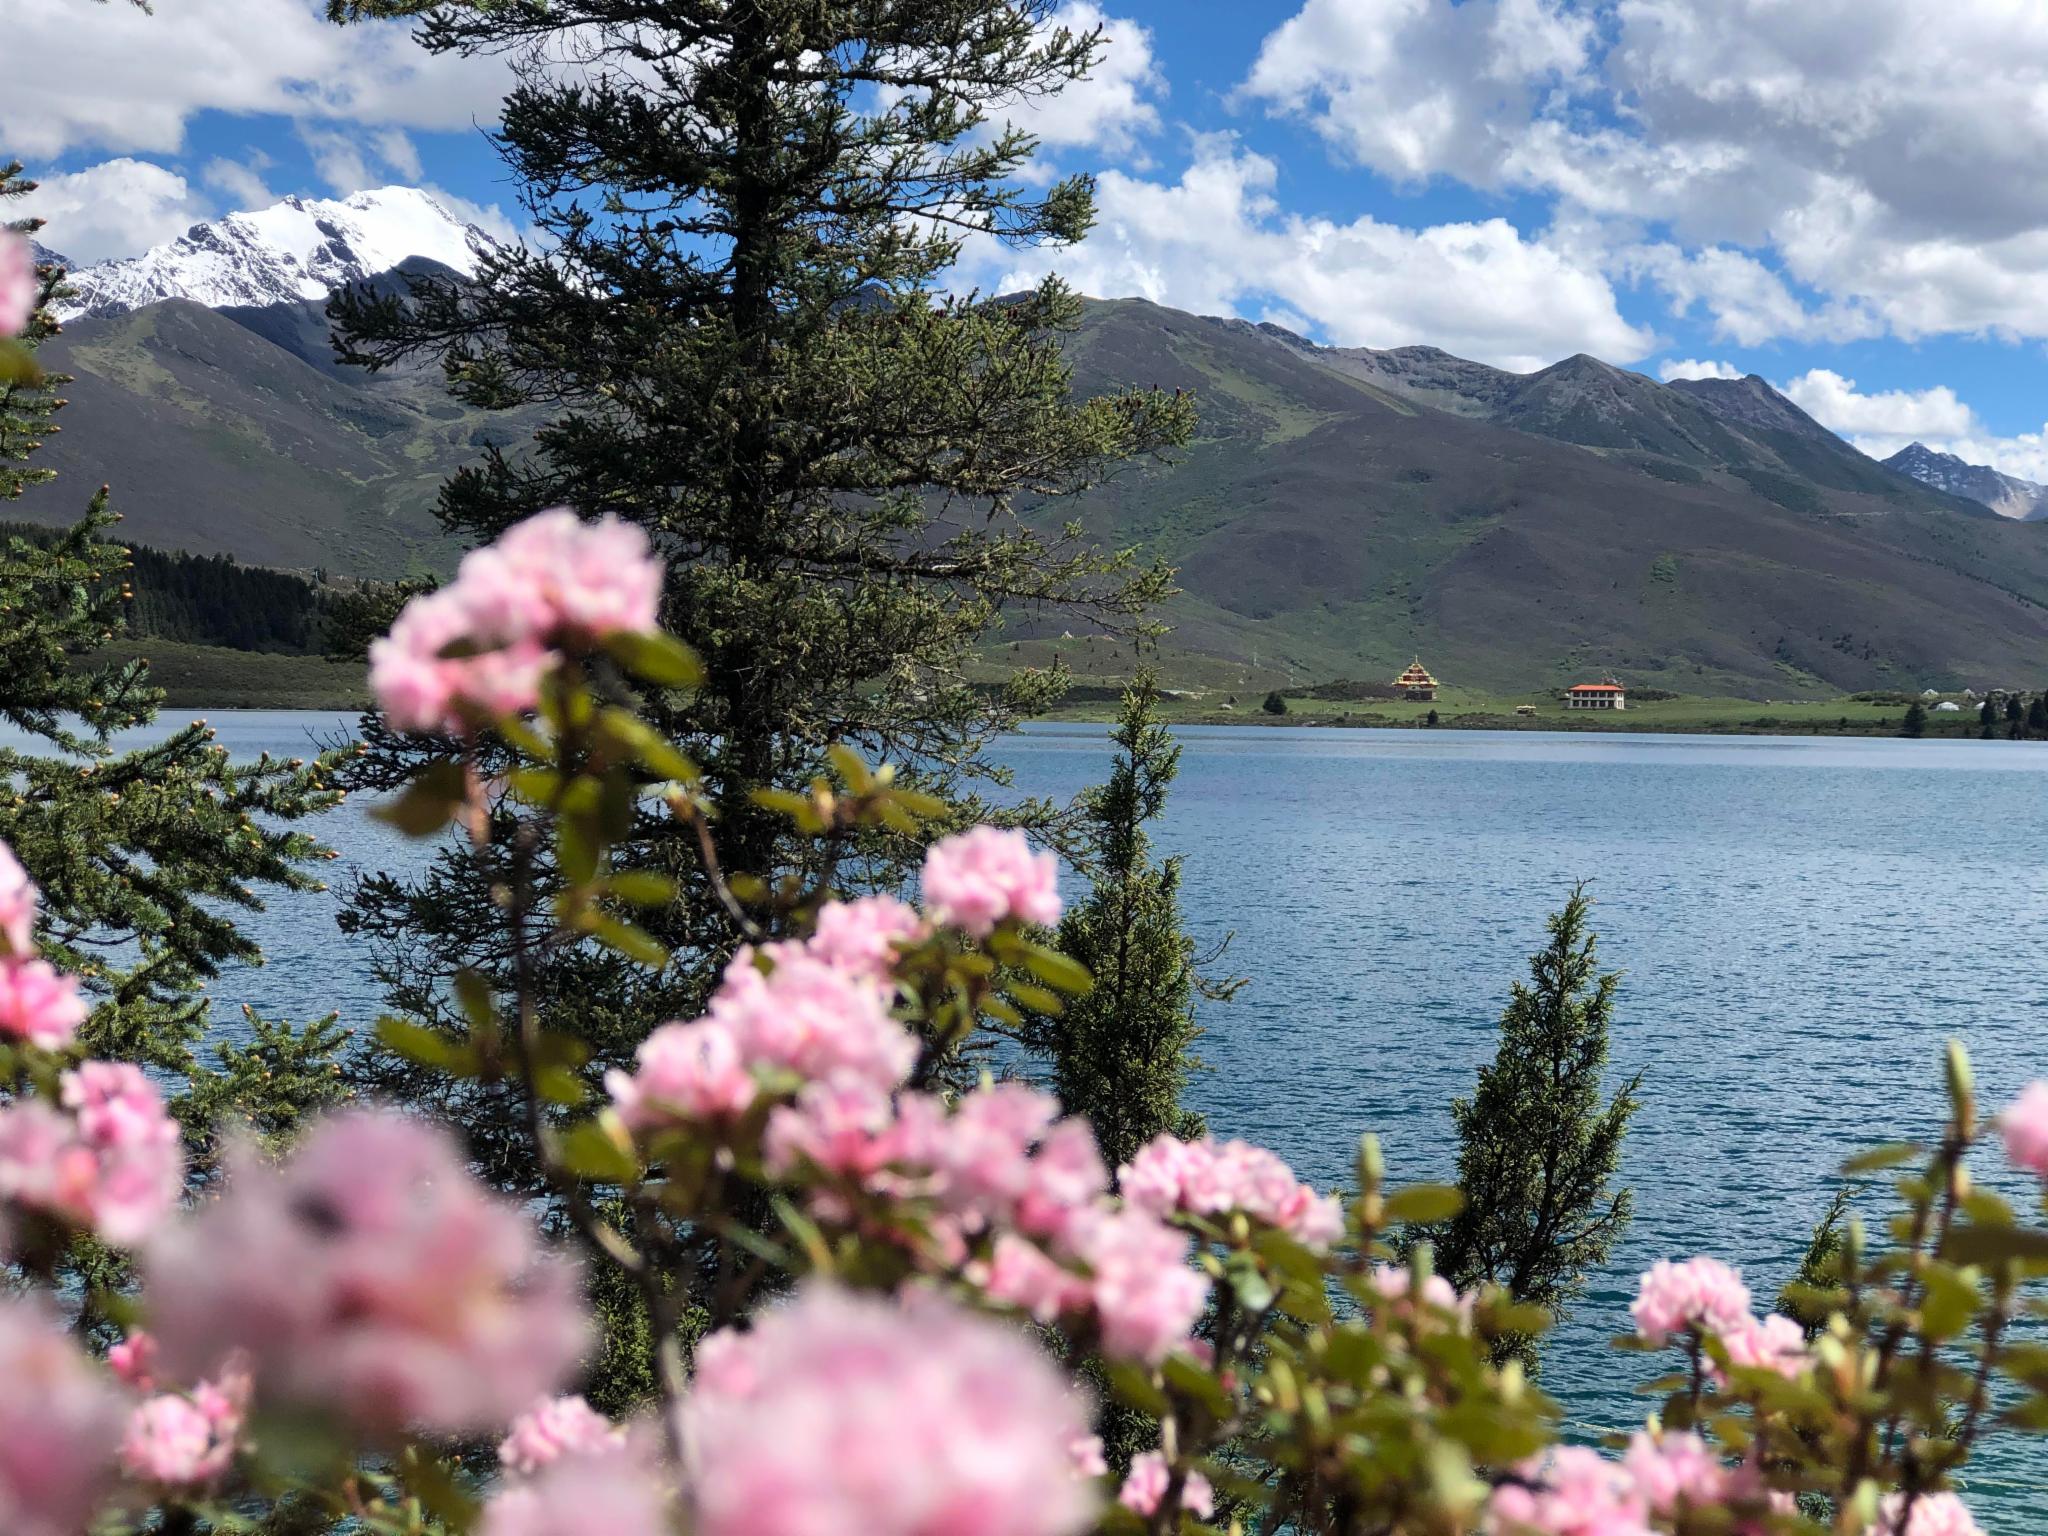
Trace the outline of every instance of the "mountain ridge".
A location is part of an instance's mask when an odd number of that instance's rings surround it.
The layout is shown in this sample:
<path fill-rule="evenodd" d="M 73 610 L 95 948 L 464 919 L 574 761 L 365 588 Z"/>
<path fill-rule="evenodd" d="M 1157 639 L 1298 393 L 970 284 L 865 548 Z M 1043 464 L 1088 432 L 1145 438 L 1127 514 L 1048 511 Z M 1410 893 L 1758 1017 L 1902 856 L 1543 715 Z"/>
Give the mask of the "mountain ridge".
<path fill-rule="evenodd" d="M 1936 451 L 1917 441 L 1882 461 L 1889 469 L 1982 504 L 1998 515 L 2022 521 L 2048 520 L 2048 486 L 2012 476 L 1987 466 L 1972 464 L 1953 454 Z"/>
<path fill-rule="evenodd" d="M 1417 653 L 1454 683 L 1546 688 L 1596 671 L 1685 692 L 1818 697 L 1866 688 L 2027 682 L 2048 652 L 2048 524 L 2020 524 L 1864 457 L 1758 378 L 1672 386 L 1584 355 L 1517 375 L 1431 348 L 1330 349 L 1272 324 L 1197 316 L 1133 299 L 1089 302 L 1067 349 L 1083 393 L 1137 384 L 1194 390 L 1201 406 L 1196 439 L 1170 460 L 1133 466 L 1088 496 L 1018 510 L 1048 530 L 1075 518 L 1105 546 L 1142 549 L 1179 567 L 1181 592 L 1166 607 L 1173 656 L 1210 676 L 1297 682 L 1390 675 Z M 448 399 L 433 368 L 369 375 L 334 363 L 319 300 L 214 307 L 181 297 L 77 320 L 49 345 L 51 366 L 77 376 L 66 430 L 44 452 L 64 478 L 25 497 L 21 512 L 45 524 L 76 516 L 75 486 L 111 480 L 136 540 L 267 564 L 374 577 L 447 569 L 457 551 L 432 517 L 440 483 L 491 446 L 518 446 L 540 417 L 477 414 Z M 1066 618 L 1019 615 L 1003 637 L 1019 662 L 1108 656 Z"/>
<path fill-rule="evenodd" d="M 59 321 L 127 313 L 168 299 L 185 299 L 214 308 L 325 300 L 337 287 L 377 277 L 410 259 L 425 258 L 469 276 L 475 269 L 475 250 L 489 237 L 422 190 L 394 185 L 333 201 L 290 197 L 259 211 L 239 212 L 191 226 L 185 233 L 137 256 L 98 263 L 72 272 L 66 281 L 75 292 L 55 308 Z"/>

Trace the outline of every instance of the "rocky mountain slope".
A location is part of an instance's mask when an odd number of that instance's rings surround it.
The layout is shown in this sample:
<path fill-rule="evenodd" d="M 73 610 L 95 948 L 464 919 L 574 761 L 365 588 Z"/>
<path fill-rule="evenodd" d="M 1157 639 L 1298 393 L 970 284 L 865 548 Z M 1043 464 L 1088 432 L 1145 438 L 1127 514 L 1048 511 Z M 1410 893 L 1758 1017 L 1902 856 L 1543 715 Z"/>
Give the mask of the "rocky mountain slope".
<path fill-rule="evenodd" d="M 1952 454 L 1935 451 L 1916 441 L 1884 461 L 1887 468 L 1941 490 L 1982 503 L 2002 516 L 2024 520 L 2048 519 L 2048 486 L 2007 475 L 1990 467 L 1972 464 Z"/>
<path fill-rule="evenodd" d="M 104 262 L 73 273 L 69 281 L 77 294 L 59 308 L 59 319 L 122 314 L 168 299 L 186 299 L 208 307 L 249 306 L 324 300 L 335 287 L 386 272 L 409 258 L 427 258 L 464 273 L 473 271 L 473 250 L 483 233 L 416 188 L 389 187 L 336 200 L 289 198 L 269 208 L 197 224 L 180 237 L 133 258 Z"/>

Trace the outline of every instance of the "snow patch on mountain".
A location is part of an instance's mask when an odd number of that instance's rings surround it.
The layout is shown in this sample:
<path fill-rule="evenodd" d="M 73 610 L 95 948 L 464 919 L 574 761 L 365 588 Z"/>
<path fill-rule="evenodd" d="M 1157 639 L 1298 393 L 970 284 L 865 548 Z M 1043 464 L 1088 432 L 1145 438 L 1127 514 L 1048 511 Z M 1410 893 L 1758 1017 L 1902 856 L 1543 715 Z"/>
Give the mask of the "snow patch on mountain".
<path fill-rule="evenodd" d="M 58 308 L 59 319 L 122 313 L 170 298 L 185 298 L 213 308 L 323 299 L 337 287 L 385 272 L 410 258 L 424 257 L 473 276 L 477 250 L 489 237 L 422 190 L 395 185 L 333 201 L 290 197 L 268 208 L 196 224 L 182 236 L 137 256 L 95 264 L 70 276 L 77 293 Z"/>
<path fill-rule="evenodd" d="M 2048 487 L 2005 474 L 1987 466 L 1972 464 L 1953 454 L 1936 451 L 1916 441 L 1884 461 L 1886 466 L 1928 485 L 1983 504 L 2003 516 L 2020 520 L 2048 519 Z"/>

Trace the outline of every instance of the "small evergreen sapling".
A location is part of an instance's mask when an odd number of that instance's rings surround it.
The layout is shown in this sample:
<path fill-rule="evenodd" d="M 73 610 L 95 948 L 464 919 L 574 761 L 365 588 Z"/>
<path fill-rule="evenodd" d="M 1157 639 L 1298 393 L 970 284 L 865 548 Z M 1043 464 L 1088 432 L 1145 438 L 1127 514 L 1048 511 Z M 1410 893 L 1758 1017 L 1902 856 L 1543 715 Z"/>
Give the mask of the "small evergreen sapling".
<path fill-rule="evenodd" d="M 1458 1215 L 1423 1231 L 1435 1243 L 1437 1271 L 1462 1291 L 1490 1281 L 1507 1289 L 1514 1298 L 1561 1317 L 1590 1270 L 1604 1260 L 1631 1216 L 1630 1190 L 1612 1188 L 1629 1122 L 1638 1107 L 1639 1074 L 1608 1098 L 1603 1084 L 1619 973 L 1598 970 L 1596 937 L 1587 927 L 1592 901 L 1581 884 L 1548 923 L 1549 943 L 1530 959 L 1530 981 L 1516 984 L 1501 1020 L 1501 1042 L 1494 1062 L 1480 1070 L 1476 1092 L 1451 1107 L 1459 1143 L 1458 1182 L 1465 1203 Z M 1530 1355 L 1529 1341 L 1509 1340 L 1499 1353 Z"/>

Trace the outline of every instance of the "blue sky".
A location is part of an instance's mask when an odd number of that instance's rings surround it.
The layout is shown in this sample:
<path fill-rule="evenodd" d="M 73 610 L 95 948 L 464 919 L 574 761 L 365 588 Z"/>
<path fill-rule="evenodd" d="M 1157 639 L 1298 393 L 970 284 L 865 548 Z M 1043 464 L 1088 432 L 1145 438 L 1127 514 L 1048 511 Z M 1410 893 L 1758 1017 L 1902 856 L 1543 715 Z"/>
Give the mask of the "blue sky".
<path fill-rule="evenodd" d="M 1581 350 L 1655 374 L 1757 371 L 1873 453 L 1915 438 L 2038 479 L 2048 470 L 2048 5 L 1986 0 L 1065 0 L 1068 20 L 1107 26 L 1112 43 L 1094 79 L 1029 118 L 1053 167 L 1101 174 L 1101 225 L 1084 247 L 1057 254 L 970 249 L 963 279 L 996 287 L 1055 268 L 1092 294 L 1141 294 L 1185 308 L 1276 320 L 1338 345 L 1432 344 L 1508 367 L 1533 368 Z M 0 0 L 0 31 L 40 63 L 0 101 L 0 145 L 44 176 L 48 243 L 84 260 L 137 252 L 200 219 L 290 194 L 329 196 L 393 182 L 428 185 L 499 234 L 516 230 L 519 210 L 483 134 L 505 82 L 497 63 L 429 60 L 396 27 L 328 28 L 314 0 L 159 0 L 154 17 L 116 7 L 84 13 L 70 0 Z"/>

